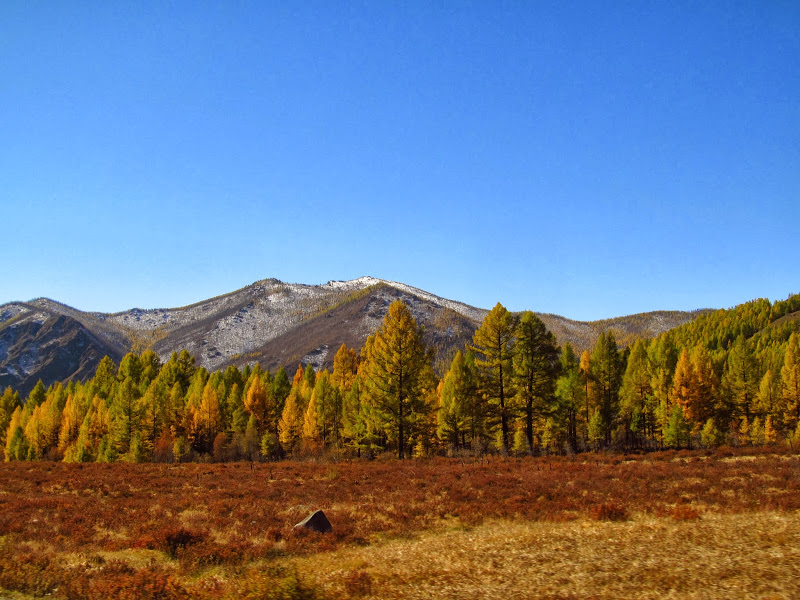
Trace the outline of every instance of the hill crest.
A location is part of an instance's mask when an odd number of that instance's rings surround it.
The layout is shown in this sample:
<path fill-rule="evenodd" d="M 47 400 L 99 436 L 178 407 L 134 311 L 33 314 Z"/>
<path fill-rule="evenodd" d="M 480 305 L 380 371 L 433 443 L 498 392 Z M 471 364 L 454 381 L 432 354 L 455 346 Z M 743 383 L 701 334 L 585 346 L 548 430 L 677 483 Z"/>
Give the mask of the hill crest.
<path fill-rule="evenodd" d="M 61 339 L 51 330 L 51 344 L 62 345 L 69 356 L 83 356 L 83 347 L 93 348 L 82 363 L 81 373 L 90 373 L 93 361 L 107 354 L 117 360 L 127 351 L 155 350 L 163 360 L 173 352 L 186 349 L 196 357 L 198 365 L 212 370 L 257 361 L 267 368 L 294 367 L 297 363 L 312 364 L 317 368 L 329 367 L 341 342 L 359 349 L 368 335 L 375 332 L 393 299 L 406 301 L 417 321 L 425 326 L 429 342 L 436 352 L 438 369 L 443 368 L 458 348 L 468 342 L 488 311 L 399 282 L 366 276 L 346 281 L 333 280 L 317 285 L 286 283 L 276 279 L 263 279 L 234 291 L 178 308 L 131 309 L 115 313 L 85 312 L 46 298 L 0 305 L 0 382 L 26 392 L 43 372 L 47 374 L 46 384 L 76 376 L 72 362 L 59 371 L 52 355 L 46 367 L 37 354 L 39 346 L 30 341 L 37 335 L 29 326 L 37 322 L 36 332 L 50 318 L 62 316 L 69 320 L 71 335 Z M 580 322 L 556 315 L 537 313 L 561 344 L 568 341 L 579 350 L 591 347 L 602 331 L 613 330 L 623 345 L 636 337 L 650 337 L 691 320 L 697 313 L 659 311 L 593 322 Z M 82 348 L 72 347 L 81 339 Z M 28 329 L 18 326 L 28 322 Z"/>

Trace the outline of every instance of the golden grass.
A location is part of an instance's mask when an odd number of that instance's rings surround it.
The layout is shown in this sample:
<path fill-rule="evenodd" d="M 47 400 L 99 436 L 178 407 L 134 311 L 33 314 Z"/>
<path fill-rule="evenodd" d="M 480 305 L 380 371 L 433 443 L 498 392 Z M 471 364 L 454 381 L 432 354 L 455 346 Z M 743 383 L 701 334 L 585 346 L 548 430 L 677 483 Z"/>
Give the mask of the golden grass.
<path fill-rule="evenodd" d="M 137 598 L 143 582 L 156 581 L 160 600 L 262 600 L 269 589 L 285 590 L 281 598 L 485 598 L 516 599 L 721 598 L 800 599 L 800 482 L 797 457 L 758 455 L 755 460 L 728 461 L 728 452 L 710 455 L 683 452 L 624 457 L 596 455 L 586 457 L 385 462 L 295 463 L 248 465 L 64 465 L 52 463 L 0 463 L 0 571 L 0 584 L 17 591 L 72 600 Z M 295 531 L 292 526 L 317 507 L 323 508 L 335 527 L 332 535 Z M 13 595 L 0 589 L 0 599 Z"/>
<path fill-rule="evenodd" d="M 398 539 L 287 560 L 287 564 L 335 597 L 398 598 L 599 599 L 800 599 L 800 513 L 759 512 L 740 514 L 704 514 L 700 520 L 677 521 L 670 518 L 638 514 L 630 521 L 618 523 L 583 520 L 561 523 L 502 520 L 487 522 L 476 528 L 422 533 L 411 539 Z"/>

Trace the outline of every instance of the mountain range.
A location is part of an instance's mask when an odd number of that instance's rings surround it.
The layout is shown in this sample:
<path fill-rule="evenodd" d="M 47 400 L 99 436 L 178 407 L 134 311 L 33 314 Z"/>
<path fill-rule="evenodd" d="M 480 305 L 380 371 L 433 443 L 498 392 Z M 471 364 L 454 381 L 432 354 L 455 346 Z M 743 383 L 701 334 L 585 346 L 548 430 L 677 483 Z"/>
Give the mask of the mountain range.
<path fill-rule="evenodd" d="M 425 330 L 425 338 L 434 351 L 436 369 L 442 374 L 456 350 L 469 342 L 488 311 L 453 300 L 446 299 L 406 284 L 368 277 L 346 281 L 331 281 L 322 285 L 291 284 L 268 278 L 232 292 L 177 309 L 134 309 L 117 313 L 84 312 L 44 297 L 26 302 L 13 302 L 0 306 L 0 389 L 11 386 L 25 396 L 40 378 L 46 385 L 70 379 L 84 379 L 91 376 L 105 354 L 117 362 L 128 352 L 151 348 L 164 360 L 173 352 L 185 349 L 195 356 L 197 365 L 212 370 L 257 363 L 274 372 L 280 365 L 292 370 L 300 363 L 330 369 L 336 351 L 343 342 L 357 350 L 379 326 L 392 301 L 402 299 Z M 601 332 L 612 330 L 622 345 L 638 337 L 649 337 L 685 323 L 701 312 L 658 311 L 592 322 L 575 321 L 557 315 L 537 313 L 560 344 L 568 341 L 579 350 L 591 348 Z"/>

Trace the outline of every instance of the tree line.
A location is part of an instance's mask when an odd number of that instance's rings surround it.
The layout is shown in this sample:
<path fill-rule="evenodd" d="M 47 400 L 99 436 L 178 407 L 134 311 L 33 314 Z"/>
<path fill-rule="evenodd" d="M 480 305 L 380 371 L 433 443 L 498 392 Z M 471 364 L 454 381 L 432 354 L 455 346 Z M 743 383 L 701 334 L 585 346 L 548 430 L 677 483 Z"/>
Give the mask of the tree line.
<path fill-rule="evenodd" d="M 430 349 L 423 342 L 423 332 L 404 302 L 394 301 L 380 327 L 358 352 L 342 344 L 335 356 L 331 372 L 300 365 L 292 377 L 281 367 L 274 375 L 257 365 L 208 372 L 184 349 L 163 363 L 152 350 L 127 354 L 118 365 L 105 356 L 91 380 L 44 386 L 40 380 L 24 401 L 9 387 L 0 398 L 0 444 L 7 460 L 119 461 L 256 460 L 328 453 L 368 456 L 392 451 L 400 458 L 438 453 L 454 454 L 576 452 L 589 450 L 800 443 L 800 355 L 797 313 L 800 303 L 796 295 L 783 302 L 755 301 L 727 311 L 716 311 L 656 337 L 620 349 L 612 331 L 601 334 L 593 349 L 577 354 L 568 343 L 561 347 L 534 312 L 512 313 L 499 303 L 488 313 L 469 344 L 457 351 L 442 379 L 435 376 Z"/>

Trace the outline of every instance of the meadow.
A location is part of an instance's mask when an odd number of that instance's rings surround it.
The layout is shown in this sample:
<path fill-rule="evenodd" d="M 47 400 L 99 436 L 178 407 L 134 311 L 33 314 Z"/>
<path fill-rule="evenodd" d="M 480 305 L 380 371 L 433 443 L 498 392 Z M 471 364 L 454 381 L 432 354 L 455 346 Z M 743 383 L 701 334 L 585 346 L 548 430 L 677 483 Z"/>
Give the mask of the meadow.
<path fill-rule="evenodd" d="M 485 458 L 210 464 L 69 464 L 50 462 L 9 462 L 0 464 L 0 596 L 11 598 L 118 599 L 331 598 L 470 598 L 493 597 L 559 599 L 584 598 L 800 598 L 800 456 L 773 448 L 725 448 L 714 451 L 673 451 L 636 455 L 585 454 L 561 457 Z M 294 529 L 294 525 L 317 508 L 324 510 L 334 528 L 329 535 Z"/>

